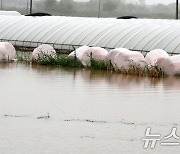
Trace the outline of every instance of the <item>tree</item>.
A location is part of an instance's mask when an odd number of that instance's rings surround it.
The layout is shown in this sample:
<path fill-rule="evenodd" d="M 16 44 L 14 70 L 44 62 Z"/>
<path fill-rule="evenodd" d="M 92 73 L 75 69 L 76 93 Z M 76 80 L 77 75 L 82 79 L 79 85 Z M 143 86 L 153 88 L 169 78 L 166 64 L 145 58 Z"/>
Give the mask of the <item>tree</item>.
<path fill-rule="evenodd" d="M 74 5 L 72 4 L 74 4 L 73 0 L 61 0 L 59 3 L 59 11 L 61 14 L 62 15 L 71 15 L 74 11 Z"/>
<path fill-rule="evenodd" d="M 73 3 L 73 0 L 61 0 L 60 3 Z"/>
<path fill-rule="evenodd" d="M 50 11 L 55 9 L 57 5 L 57 4 L 56 0 L 47 0 L 44 2 L 44 6 L 45 10 L 46 10 Z"/>
<path fill-rule="evenodd" d="M 117 7 L 117 5 L 111 1 L 106 1 L 103 5 L 103 11 L 108 12 L 109 14 L 110 17 L 110 13 L 115 10 Z"/>

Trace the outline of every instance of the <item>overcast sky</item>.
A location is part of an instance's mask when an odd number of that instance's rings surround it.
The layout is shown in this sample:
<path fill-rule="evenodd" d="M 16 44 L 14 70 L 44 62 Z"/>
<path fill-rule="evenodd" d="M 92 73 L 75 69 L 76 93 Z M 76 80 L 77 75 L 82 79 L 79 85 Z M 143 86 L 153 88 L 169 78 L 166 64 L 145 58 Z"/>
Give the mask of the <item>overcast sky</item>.
<path fill-rule="evenodd" d="M 161 3 L 166 4 L 176 2 L 176 0 L 146 0 L 146 4 L 154 4 Z"/>
<path fill-rule="evenodd" d="M 146 0 L 146 4 L 154 4 L 161 3 L 166 4 L 176 2 L 176 0 Z M 89 1 L 87 0 L 73 0 L 76 1 Z"/>

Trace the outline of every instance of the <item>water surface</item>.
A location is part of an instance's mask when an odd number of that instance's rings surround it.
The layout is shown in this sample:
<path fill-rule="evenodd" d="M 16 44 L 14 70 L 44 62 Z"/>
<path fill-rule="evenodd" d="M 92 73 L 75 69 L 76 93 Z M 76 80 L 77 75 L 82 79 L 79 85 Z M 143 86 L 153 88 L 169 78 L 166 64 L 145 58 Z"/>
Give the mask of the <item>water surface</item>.
<path fill-rule="evenodd" d="M 104 154 L 108 153 L 119 154 L 142 154 L 146 153 L 167 154 L 176 154 L 180 153 L 180 146 L 161 146 L 159 141 L 154 150 L 142 148 L 144 143 L 141 139 L 145 137 L 145 131 L 147 127 L 152 127 L 152 133 L 161 134 L 161 139 L 169 134 L 174 126 L 177 128 L 177 133 L 180 137 L 180 96 L 180 78 L 176 77 L 161 79 L 148 78 L 142 77 L 121 75 L 116 73 L 87 70 L 85 69 L 75 69 L 59 68 L 43 66 L 33 66 L 16 63 L 0 63 L 0 153 L 6 154 L 7 153 L 36 153 L 40 154 L 48 153 L 57 154 L 62 153 L 85 154 L 100 153 Z M 51 114 L 49 119 L 43 118 L 47 113 Z"/>

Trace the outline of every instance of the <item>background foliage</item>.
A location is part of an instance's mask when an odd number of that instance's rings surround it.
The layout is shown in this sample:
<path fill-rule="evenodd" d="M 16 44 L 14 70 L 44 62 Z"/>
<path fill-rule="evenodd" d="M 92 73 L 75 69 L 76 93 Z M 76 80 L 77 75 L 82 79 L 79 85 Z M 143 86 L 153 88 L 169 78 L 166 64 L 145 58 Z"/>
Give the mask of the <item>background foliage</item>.
<path fill-rule="evenodd" d="M 153 5 L 148 5 L 128 4 L 124 4 L 122 0 L 101 0 L 101 5 L 100 16 L 103 17 L 108 17 L 131 16 L 136 16 L 140 18 L 160 18 L 175 19 L 175 3 L 173 3 L 166 5 L 161 4 Z M 71 16 L 92 17 L 96 17 L 98 16 L 99 6 L 99 0 L 91 0 L 88 2 L 76 2 L 72 0 L 63 0 L 59 1 L 53 0 L 43 0 L 41 1 L 33 0 L 33 12 L 42 12 L 49 13 L 53 15 L 67 16 Z M 2 5 L 3 10 L 14 10 L 18 11 L 22 14 L 28 14 L 29 10 L 29 2 L 25 0 L 3 0 L 3 7 Z"/>

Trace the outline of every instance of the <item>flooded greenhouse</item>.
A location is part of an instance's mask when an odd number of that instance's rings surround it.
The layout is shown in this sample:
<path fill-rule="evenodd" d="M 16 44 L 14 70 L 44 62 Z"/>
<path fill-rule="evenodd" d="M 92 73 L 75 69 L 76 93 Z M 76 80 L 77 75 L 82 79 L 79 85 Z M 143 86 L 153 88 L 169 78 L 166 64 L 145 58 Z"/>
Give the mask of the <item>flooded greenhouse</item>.
<path fill-rule="evenodd" d="M 150 19 L 138 19 L 92 18 L 56 16 L 50 16 L 36 17 L 20 15 L 16 12 L 9 15 L 4 12 L 0 17 L 0 83 L 1 87 L 0 94 L 0 153 L 31 153 L 64 154 L 68 153 L 79 154 L 106 154 L 110 153 L 115 154 L 142 154 L 146 153 L 167 154 L 178 154 L 180 150 L 179 112 L 180 104 L 180 77 L 175 75 L 180 75 L 180 21 L 174 20 Z M 147 75 L 150 70 L 154 73 L 160 73 L 164 72 L 163 76 L 155 76 Z M 131 66 L 137 72 L 133 74 L 129 70 Z M 43 61 L 44 55 L 49 61 Z"/>

